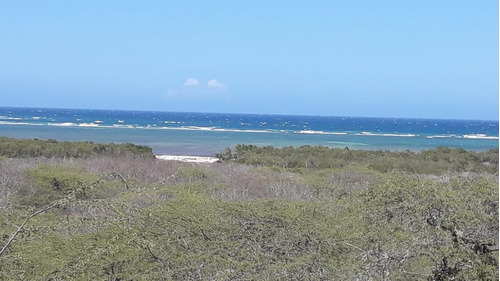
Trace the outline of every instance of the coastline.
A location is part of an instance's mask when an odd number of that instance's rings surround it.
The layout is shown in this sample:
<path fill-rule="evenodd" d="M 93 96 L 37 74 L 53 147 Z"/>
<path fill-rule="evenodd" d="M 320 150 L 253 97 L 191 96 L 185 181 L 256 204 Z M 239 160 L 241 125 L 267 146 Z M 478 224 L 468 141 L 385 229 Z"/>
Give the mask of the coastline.
<path fill-rule="evenodd" d="M 1 134 L 8 137 L 26 139 L 53 139 L 59 141 L 90 141 L 96 143 L 132 143 L 151 147 L 154 154 L 198 156 L 210 156 L 240 144 L 249 144 L 259 146 L 288 147 L 298 147 L 306 145 L 369 150 L 413 151 L 417 152 L 438 147 L 462 148 L 473 151 L 486 151 L 493 148 L 498 148 L 498 121 L 476 120 L 455 120 L 388 118 L 293 116 L 256 115 L 159 112 L 107 111 L 76 109 L 54 109 L 10 108 L 0 107 L 0 128 Z"/>
<path fill-rule="evenodd" d="M 221 160 L 217 158 L 213 157 L 203 156 L 197 156 L 177 155 L 155 154 L 156 159 L 158 159 L 168 161 L 176 161 L 190 163 L 207 164 L 211 164 L 221 162 Z"/>

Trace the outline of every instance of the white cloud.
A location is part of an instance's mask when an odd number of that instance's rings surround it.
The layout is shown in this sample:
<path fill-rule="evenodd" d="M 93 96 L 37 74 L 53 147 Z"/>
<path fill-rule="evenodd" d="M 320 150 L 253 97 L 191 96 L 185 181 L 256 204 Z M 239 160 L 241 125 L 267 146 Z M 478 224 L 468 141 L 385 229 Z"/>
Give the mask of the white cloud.
<path fill-rule="evenodd" d="M 223 83 L 218 82 L 216 79 L 212 79 L 208 81 L 207 86 L 210 88 L 215 88 L 224 89 L 228 87 Z"/>
<path fill-rule="evenodd" d="M 184 86 L 199 86 L 199 80 L 193 78 L 189 78 L 185 81 Z"/>

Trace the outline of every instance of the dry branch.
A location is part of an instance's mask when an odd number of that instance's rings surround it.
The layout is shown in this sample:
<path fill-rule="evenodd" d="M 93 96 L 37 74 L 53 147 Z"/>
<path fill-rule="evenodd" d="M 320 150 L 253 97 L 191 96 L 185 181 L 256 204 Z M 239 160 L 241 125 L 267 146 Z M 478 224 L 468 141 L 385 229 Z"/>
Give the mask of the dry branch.
<path fill-rule="evenodd" d="M 74 195 L 78 192 L 83 191 L 111 177 L 116 178 L 120 178 L 125 185 L 128 190 L 129 188 L 127 181 L 120 174 L 113 172 L 107 174 L 99 179 L 89 184 L 74 189 L 67 195 L 65 199 L 58 200 L 51 203 L 43 208 L 36 211 L 29 215 L 17 229 L 10 237 L 7 242 L 0 251 L 0 258 L 4 254 L 7 249 L 12 243 L 14 241 L 18 234 L 22 232 L 25 226 L 30 220 L 36 216 L 56 207 L 64 205 L 71 201 L 75 199 Z"/>
<path fill-rule="evenodd" d="M 11 236 L 7 242 L 4 246 L 0 251 L 0 258 L 9 246 L 14 240 L 17 236 L 24 228 L 25 225 L 34 217 L 51 209 L 55 207 L 59 204 L 59 201 L 55 202 L 54 202 L 47 206 L 42 209 L 36 211 L 26 218 L 25 220 Z"/>

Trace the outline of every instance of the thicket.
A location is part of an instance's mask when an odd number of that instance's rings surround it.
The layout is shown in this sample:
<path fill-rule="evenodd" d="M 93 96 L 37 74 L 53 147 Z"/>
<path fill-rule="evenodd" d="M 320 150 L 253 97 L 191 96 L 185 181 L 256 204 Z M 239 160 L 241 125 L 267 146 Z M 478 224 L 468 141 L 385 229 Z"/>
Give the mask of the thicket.
<path fill-rule="evenodd" d="M 133 143 L 117 144 L 113 143 L 105 144 L 94 143 L 90 141 L 86 142 L 60 142 L 55 140 L 23 139 L 16 139 L 4 137 L 0 137 L 0 156 L 12 158 L 19 157 L 48 157 L 46 158 L 59 157 L 86 158 L 100 155 L 113 156 L 129 156 L 154 157 L 151 148 L 147 146 L 131 144 Z"/>
<path fill-rule="evenodd" d="M 266 163 L 268 155 L 255 153 L 252 165 L 229 161 L 208 165 L 191 164 L 147 158 L 120 158 L 104 156 L 85 158 L 0 158 L 0 248 L 0 280 L 293 280 L 498 280 L 498 170 L 451 172 L 438 175 L 420 174 L 394 169 L 382 173 L 365 163 L 326 168 L 315 166 L 290 168 Z M 432 157 L 420 161 L 434 162 Z M 477 160 L 481 166 L 485 158 Z M 385 155 L 377 158 L 384 162 Z"/>
<path fill-rule="evenodd" d="M 417 152 L 408 151 L 368 150 L 355 150 L 332 148 L 321 146 L 309 146 L 277 148 L 270 146 L 260 147 L 252 145 L 237 145 L 233 152 L 229 147 L 223 152 L 216 155 L 219 159 L 232 160 L 242 164 L 270 166 L 288 168 L 325 169 L 342 168 L 352 166 L 363 167 L 380 172 L 402 171 L 425 174 L 441 174 L 451 172 L 483 172 L 494 173 L 498 171 L 499 153 L 498 148 L 480 152 L 469 151 L 459 148 L 438 147 L 434 149 Z"/>

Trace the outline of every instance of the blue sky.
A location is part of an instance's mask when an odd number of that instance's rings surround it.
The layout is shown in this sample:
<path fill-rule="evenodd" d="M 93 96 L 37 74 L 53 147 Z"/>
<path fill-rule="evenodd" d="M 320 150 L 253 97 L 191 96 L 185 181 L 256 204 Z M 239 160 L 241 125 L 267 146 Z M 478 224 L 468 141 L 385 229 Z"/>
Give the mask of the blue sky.
<path fill-rule="evenodd" d="M 0 5 L 0 106 L 54 107 L 206 112 L 301 114 L 345 116 L 445 118 L 462 119 L 498 119 L 499 99 L 499 58 L 498 1 L 490 0 L 470 1 L 399 1 L 127 1 L 121 0 L 91 1 L 43 1 L 3 0 Z"/>

